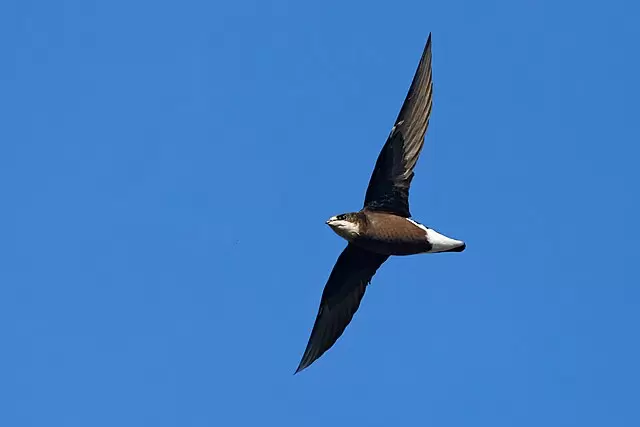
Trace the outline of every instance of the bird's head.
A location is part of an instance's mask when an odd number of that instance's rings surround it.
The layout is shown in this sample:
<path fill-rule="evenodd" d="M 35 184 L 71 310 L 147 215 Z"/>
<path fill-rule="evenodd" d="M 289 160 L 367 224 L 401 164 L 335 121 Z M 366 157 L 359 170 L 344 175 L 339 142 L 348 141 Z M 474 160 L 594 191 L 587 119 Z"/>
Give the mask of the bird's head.
<path fill-rule="evenodd" d="M 358 236 L 362 231 L 362 220 L 360 217 L 359 213 L 346 213 L 331 217 L 325 223 L 330 226 L 335 233 L 347 240 L 350 240 Z"/>

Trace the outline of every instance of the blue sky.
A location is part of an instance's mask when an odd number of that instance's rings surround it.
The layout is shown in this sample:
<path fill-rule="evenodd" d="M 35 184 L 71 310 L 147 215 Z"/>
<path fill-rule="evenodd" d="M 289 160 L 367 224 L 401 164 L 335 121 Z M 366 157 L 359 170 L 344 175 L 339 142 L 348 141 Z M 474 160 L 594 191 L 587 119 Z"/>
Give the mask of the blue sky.
<path fill-rule="evenodd" d="M 638 426 L 640 393 L 640 275 L 638 271 L 640 59 L 637 2 L 515 1 L 379 2 L 217 1 L 8 1 L 0 4 L 0 260 L 0 426 L 394 426 Z M 308 370 L 293 376 L 312 326 L 323 286 L 344 242 L 323 223 L 328 216 L 360 208 L 374 161 L 398 112 L 429 32 L 433 32 L 434 108 L 426 143 L 412 187 L 411 210 L 419 221 L 467 242 L 466 252 L 390 259 L 378 272 L 353 322 L 338 343 Z"/>

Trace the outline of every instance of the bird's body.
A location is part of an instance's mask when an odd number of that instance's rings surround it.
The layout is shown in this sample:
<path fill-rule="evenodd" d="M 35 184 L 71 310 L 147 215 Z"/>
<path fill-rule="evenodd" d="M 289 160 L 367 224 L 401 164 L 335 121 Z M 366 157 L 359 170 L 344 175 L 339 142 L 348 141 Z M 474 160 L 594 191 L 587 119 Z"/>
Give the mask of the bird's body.
<path fill-rule="evenodd" d="M 426 226 L 412 220 L 409 208 L 409 188 L 414 175 L 414 168 L 423 146 L 432 106 L 431 34 L 429 35 L 418 68 L 397 119 L 379 155 L 367 189 L 363 208 L 359 211 L 334 216 L 326 222 L 337 234 L 347 240 L 348 244 L 338 258 L 325 286 L 311 336 L 296 372 L 305 369 L 331 347 L 342 334 L 358 308 L 368 285 L 378 268 L 391 256 L 401 256 L 440 252 L 462 252 L 466 246 L 464 242 L 447 237 Z"/>
<path fill-rule="evenodd" d="M 352 229 L 351 233 L 339 233 L 340 228 L 334 224 L 332 228 L 342 237 L 362 249 L 384 255 L 406 256 L 415 254 L 456 250 L 461 251 L 464 247 L 464 242 L 447 238 L 419 223 L 411 219 L 391 213 L 373 211 L 366 208 L 358 212 L 350 214 L 350 223 L 354 223 L 358 226 Z M 340 220 L 336 217 L 327 221 L 330 225 Z M 437 234 L 440 238 L 436 239 Z"/>

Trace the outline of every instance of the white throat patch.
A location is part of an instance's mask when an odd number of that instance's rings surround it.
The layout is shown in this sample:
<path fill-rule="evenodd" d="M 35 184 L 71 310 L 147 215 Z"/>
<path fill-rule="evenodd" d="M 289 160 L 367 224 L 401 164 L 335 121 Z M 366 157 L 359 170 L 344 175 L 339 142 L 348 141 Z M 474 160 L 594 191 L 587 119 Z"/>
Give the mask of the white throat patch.
<path fill-rule="evenodd" d="M 343 220 L 338 220 L 337 217 L 331 217 L 327 222 L 334 232 L 345 239 L 349 241 L 358 236 L 360 231 L 358 224 L 349 221 Z"/>

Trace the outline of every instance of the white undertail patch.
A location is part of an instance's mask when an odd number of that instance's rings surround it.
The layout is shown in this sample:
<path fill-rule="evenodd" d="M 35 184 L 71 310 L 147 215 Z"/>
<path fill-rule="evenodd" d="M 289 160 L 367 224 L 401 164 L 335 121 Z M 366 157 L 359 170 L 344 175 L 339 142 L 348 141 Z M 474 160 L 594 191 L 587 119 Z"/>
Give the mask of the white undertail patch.
<path fill-rule="evenodd" d="M 407 220 L 418 227 L 422 229 L 426 232 L 428 232 L 429 229 L 425 226 L 409 218 L 406 218 Z"/>
<path fill-rule="evenodd" d="M 427 227 L 408 218 L 407 219 L 408 221 L 425 231 L 426 237 L 429 242 L 432 246 L 431 250 L 427 253 L 434 253 L 448 251 L 463 246 L 464 242 L 459 240 L 453 239 L 443 235 L 434 230 Z"/>

